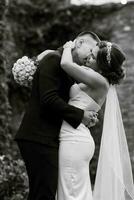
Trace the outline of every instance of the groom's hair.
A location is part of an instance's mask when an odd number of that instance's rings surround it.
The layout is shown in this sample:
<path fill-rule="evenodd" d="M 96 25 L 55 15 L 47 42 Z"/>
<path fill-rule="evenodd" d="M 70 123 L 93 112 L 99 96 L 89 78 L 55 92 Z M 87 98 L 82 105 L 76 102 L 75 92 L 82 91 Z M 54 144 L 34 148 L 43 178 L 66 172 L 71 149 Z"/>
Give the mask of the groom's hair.
<path fill-rule="evenodd" d="M 91 31 L 85 31 L 83 32 L 82 32 L 79 34 L 78 35 L 76 38 L 77 38 L 87 35 L 91 36 L 91 37 L 99 43 L 101 41 L 99 37 L 97 36 L 98 35 Z"/>

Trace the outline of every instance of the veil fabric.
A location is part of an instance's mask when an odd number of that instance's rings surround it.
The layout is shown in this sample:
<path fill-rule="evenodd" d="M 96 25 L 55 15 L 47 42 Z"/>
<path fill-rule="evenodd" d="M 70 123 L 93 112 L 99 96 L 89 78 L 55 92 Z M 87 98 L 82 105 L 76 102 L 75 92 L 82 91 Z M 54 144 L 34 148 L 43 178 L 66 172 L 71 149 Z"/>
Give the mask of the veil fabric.
<path fill-rule="evenodd" d="M 102 137 L 101 142 L 97 171 L 94 189 L 93 194 L 93 200 L 134 200 L 134 189 L 132 171 L 127 142 L 121 114 L 118 98 L 115 86 L 112 85 L 111 84 L 107 95 L 106 102 L 104 117 Z"/>

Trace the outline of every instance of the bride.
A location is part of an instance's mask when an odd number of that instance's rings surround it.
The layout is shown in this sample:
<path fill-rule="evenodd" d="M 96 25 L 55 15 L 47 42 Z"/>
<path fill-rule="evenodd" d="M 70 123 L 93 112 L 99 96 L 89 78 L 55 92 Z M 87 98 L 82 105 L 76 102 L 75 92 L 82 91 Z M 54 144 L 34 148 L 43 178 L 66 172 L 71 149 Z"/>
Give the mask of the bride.
<path fill-rule="evenodd" d="M 132 173 L 128 150 L 119 107 L 117 95 L 116 94 L 115 85 L 120 83 L 125 74 L 122 66 L 125 59 L 125 56 L 118 46 L 109 42 L 101 41 L 89 54 L 89 55 L 85 61 L 84 66 L 80 66 L 73 62 L 71 51 L 74 47 L 74 43 L 72 41 L 65 43 L 61 61 L 61 67 L 71 76 L 77 81 L 70 89 L 70 97 L 69 104 L 80 108 L 84 110 L 88 108 L 96 112 L 100 110 L 106 98 L 106 103 L 102 138 L 99 159 L 95 184 L 93 195 L 92 193 L 89 172 L 89 165 L 90 161 L 93 156 L 95 148 L 95 144 L 89 130 L 82 122 L 76 130 L 65 121 L 63 121 L 59 138 L 60 142 L 59 151 L 59 172 L 58 181 L 57 200 L 121 200 L 134 199 Z"/>

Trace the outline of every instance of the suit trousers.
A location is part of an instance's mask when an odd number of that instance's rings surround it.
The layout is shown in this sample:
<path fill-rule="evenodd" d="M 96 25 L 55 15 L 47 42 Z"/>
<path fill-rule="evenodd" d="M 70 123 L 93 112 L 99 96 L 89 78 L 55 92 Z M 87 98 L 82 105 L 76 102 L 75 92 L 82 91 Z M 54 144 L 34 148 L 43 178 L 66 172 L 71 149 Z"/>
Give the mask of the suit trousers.
<path fill-rule="evenodd" d="M 58 148 L 48 146 L 43 144 L 33 142 L 18 140 L 20 141 L 17 141 L 20 151 L 20 152 L 25 163 L 26 168 L 29 180 L 29 191 L 28 200 L 55 200 L 55 196 L 57 187 L 58 171 Z"/>

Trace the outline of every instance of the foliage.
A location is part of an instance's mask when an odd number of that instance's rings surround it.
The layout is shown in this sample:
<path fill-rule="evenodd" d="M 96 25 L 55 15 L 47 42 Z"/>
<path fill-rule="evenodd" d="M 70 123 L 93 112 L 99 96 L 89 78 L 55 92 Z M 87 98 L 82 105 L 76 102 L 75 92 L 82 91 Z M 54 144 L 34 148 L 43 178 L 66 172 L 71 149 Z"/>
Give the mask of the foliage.
<path fill-rule="evenodd" d="M 9 147 L 11 136 L 9 133 L 9 128 L 11 113 L 11 108 L 8 99 L 8 91 L 7 78 L 6 64 L 6 55 L 4 47 L 4 38 L 6 26 L 6 22 L 5 17 L 7 9 L 6 8 L 6 2 L 4 1 L 0 1 L 0 49 L 1 47 L 0 56 L 0 141 L 2 141 L 0 147 L 0 152 L 4 151 L 6 147 Z"/>
<path fill-rule="evenodd" d="M 0 199 L 3 200 L 21 200 L 26 199 L 28 191 L 28 183 L 24 165 L 23 161 L 20 159 L 13 159 L 12 156 L 8 155 L 1 155 L 0 158 Z"/>

